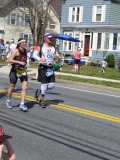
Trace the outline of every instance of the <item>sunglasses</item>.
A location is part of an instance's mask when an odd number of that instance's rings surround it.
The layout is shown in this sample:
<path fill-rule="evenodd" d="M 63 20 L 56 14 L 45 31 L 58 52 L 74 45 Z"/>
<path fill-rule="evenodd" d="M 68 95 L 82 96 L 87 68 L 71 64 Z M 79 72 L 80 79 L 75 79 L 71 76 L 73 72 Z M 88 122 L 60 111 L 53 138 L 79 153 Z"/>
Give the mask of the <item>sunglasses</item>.
<path fill-rule="evenodd" d="M 50 40 L 52 40 L 52 37 L 49 38 L 48 36 L 49 41 Z"/>

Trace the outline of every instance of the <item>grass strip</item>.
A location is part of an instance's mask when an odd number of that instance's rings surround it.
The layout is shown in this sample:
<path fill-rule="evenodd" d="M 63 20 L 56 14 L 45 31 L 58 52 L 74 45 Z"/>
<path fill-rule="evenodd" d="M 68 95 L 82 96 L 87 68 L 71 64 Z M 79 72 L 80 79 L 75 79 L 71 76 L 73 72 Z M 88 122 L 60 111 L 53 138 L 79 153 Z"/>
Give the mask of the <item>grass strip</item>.
<path fill-rule="evenodd" d="M 92 84 L 104 86 L 116 88 L 120 88 L 120 83 L 112 82 L 102 81 L 90 79 L 81 78 L 69 76 L 57 75 L 56 74 L 56 79 L 67 80 L 71 81 L 80 82 Z"/>

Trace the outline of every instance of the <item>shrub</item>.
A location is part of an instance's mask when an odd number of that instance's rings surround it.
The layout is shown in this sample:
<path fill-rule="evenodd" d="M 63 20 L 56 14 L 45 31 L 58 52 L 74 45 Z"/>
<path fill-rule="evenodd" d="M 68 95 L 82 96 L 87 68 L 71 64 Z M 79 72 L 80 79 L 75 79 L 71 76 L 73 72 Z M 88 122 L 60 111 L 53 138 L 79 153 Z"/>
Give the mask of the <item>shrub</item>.
<path fill-rule="evenodd" d="M 108 66 L 108 67 L 113 68 L 115 67 L 115 59 L 113 54 L 109 54 L 106 58 L 106 59 Z"/>

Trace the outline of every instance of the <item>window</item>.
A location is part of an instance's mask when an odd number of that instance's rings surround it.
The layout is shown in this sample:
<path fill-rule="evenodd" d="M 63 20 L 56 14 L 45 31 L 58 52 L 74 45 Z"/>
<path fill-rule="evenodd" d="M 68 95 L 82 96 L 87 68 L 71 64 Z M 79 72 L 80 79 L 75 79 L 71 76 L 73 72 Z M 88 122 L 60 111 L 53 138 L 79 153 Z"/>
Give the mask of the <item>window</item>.
<path fill-rule="evenodd" d="M 55 25 L 51 25 L 53 24 L 49 25 L 49 26 L 51 30 L 54 29 L 55 29 Z"/>
<path fill-rule="evenodd" d="M 73 47 L 72 42 L 68 41 L 65 41 L 64 39 L 63 44 L 63 50 L 66 51 L 72 51 Z M 63 33 L 71 36 L 73 36 L 73 34 L 68 32 Z"/>
<path fill-rule="evenodd" d="M 104 49 L 107 49 L 108 51 L 109 47 L 109 40 L 110 34 L 109 33 L 105 33 L 105 38 L 104 45 Z"/>
<path fill-rule="evenodd" d="M 20 0 L 16 2 L 16 5 L 20 7 L 25 7 L 25 0 Z"/>
<path fill-rule="evenodd" d="M 16 22 L 16 14 L 11 14 L 11 24 L 14 24 L 15 26 Z"/>
<path fill-rule="evenodd" d="M 68 21 L 71 22 L 82 22 L 83 12 L 83 6 L 72 6 L 74 7 L 69 7 L 69 17 L 68 15 L 69 19 Z"/>
<path fill-rule="evenodd" d="M 28 42 L 32 42 L 32 34 L 27 34 L 21 33 L 20 36 L 20 38 L 26 38 L 24 39 Z"/>
<path fill-rule="evenodd" d="M 102 6 L 97 6 L 96 15 L 96 21 L 101 21 L 102 15 Z"/>
<path fill-rule="evenodd" d="M 105 20 L 106 6 L 107 5 L 95 5 L 94 4 L 93 9 L 92 22 L 104 22 Z"/>
<path fill-rule="evenodd" d="M 24 34 L 24 38 L 27 42 L 28 40 L 28 34 Z"/>
<path fill-rule="evenodd" d="M 29 18 L 31 21 L 31 16 L 30 15 L 26 15 L 22 14 L 21 17 L 21 26 L 25 26 L 28 27 L 29 25 Z"/>
<path fill-rule="evenodd" d="M 77 49 L 79 46 L 79 42 L 75 42 L 74 45 L 74 50 L 78 50 Z M 80 38 L 80 33 L 75 33 L 74 39 L 75 38 L 79 40 Z"/>
<path fill-rule="evenodd" d="M 101 40 L 102 34 L 100 33 L 98 33 L 97 45 L 97 49 L 101 49 Z"/>
<path fill-rule="evenodd" d="M 117 33 L 114 33 L 113 36 L 113 50 L 117 50 Z"/>
<path fill-rule="evenodd" d="M 29 26 L 29 22 L 28 24 L 29 19 L 29 15 L 25 15 L 25 26 Z"/>
<path fill-rule="evenodd" d="M 8 13 L 7 20 L 7 24 L 10 25 L 17 25 L 18 27 L 19 23 L 19 13 L 10 13 L 9 15 Z"/>

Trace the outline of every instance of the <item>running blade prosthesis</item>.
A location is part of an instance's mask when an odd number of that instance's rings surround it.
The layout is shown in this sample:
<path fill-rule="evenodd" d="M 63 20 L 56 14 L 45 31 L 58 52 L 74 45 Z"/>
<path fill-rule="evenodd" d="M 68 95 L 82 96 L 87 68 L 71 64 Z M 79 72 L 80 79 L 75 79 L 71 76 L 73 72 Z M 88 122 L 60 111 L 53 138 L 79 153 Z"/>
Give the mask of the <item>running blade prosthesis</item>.
<path fill-rule="evenodd" d="M 43 102 L 44 101 L 44 97 L 43 94 L 41 100 L 39 97 L 41 93 L 41 90 L 39 89 L 37 89 L 35 93 L 35 98 L 38 102 L 39 100 L 39 106 L 42 108 L 46 108 L 46 107 Z"/>
<path fill-rule="evenodd" d="M 39 98 L 41 91 L 40 89 L 37 89 L 35 93 L 35 98 L 38 102 Z"/>
<path fill-rule="evenodd" d="M 39 106 L 42 108 L 46 108 L 46 107 L 43 102 L 44 101 L 40 99 L 39 102 Z"/>

